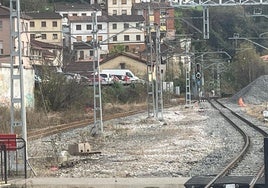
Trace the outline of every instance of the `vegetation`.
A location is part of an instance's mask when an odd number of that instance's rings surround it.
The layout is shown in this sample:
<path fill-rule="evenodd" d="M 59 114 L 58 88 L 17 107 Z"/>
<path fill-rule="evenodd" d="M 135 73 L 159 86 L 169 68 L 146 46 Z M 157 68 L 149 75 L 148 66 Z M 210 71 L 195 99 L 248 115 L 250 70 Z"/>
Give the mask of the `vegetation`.
<path fill-rule="evenodd" d="M 205 83 L 205 89 L 208 91 L 215 87 L 217 74 L 215 66 L 217 63 L 224 64 L 220 74 L 221 78 L 221 89 L 223 93 L 234 93 L 247 85 L 256 78 L 267 73 L 264 62 L 260 58 L 260 56 L 267 54 L 267 50 L 264 46 L 268 46 L 267 40 L 259 40 L 259 34 L 264 36 L 267 29 L 267 18 L 264 16 L 267 14 L 268 10 L 266 6 L 257 7 L 255 6 L 237 6 L 233 7 L 215 7 L 209 9 L 209 29 L 209 39 L 205 40 L 203 38 L 203 34 L 197 31 L 203 29 L 202 16 L 203 12 L 201 8 L 183 9 L 177 9 L 175 14 L 177 18 L 176 24 L 177 34 L 187 34 L 191 33 L 193 43 L 192 44 L 193 51 L 197 54 L 201 54 L 207 52 L 214 52 L 216 53 L 211 55 L 207 54 L 203 64 L 209 68 L 204 67 Z M 231 56 L 231 60 L 227 59 L 225 54 L 216 54 L 217 51 L 225 51 Z M 248 40 L 238 40 L 231 39 L 235 36 L 246 39 L 252 39 L 252 43 Z M 261 10 L 262 14 L 255 15 L 253 14 L 255 10 Z M 259 45 L 252 45 L 255 43 Z"/>

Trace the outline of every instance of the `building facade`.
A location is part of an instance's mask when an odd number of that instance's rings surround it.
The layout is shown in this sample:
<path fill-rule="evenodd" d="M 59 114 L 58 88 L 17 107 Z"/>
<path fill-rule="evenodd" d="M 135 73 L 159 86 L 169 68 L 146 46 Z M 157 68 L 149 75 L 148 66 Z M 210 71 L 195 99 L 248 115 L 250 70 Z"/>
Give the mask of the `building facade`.
<path fill-rule="evenodd" d="M 71 50 L 75 50 L 76 52 L 76 60 L 82 61 L 86 61 L 93 60 L 93 55 L 94 57 L 93 50 L 92 40 L 93 38 L 93 31 L 94 27 L 96 27 L 99 46 L 100 48 L 99 52 L 100 56 L 101 57 L 109 52 L 108 49 L 107 38 L 108 40 L 108 17 L 106 16 L 97 16 L 97 22 L 95 26 L 93 24 L 93 18 L 90 16 L 70 16 L 69 19 L 70 32 Z"/>
<path fill-rule="evenodd" d="M 133 3 L 139 3 L 142 1 L 140 0 L 107 0 L 107 9 L 108 15 L 131 15 L 131 10 Z"/>
<path fill-rule="evenodd" d="M 62 17 L 58 13 L 50 12 L 44 12 L 40 13 L 30 13 L 26 14 L 31 17 L 30 26 L 30 36 L 31 38 L 39 41 L 53 44 L 62 46 L 62 37 L 63 39 L 62 30 Z"/>
<path fill-rule="evenodd" d="M 137 15 L 115 15 L 109 17 L 109 24 L 108 22 L 109 30 L 109 50 L 111 53 L 115 47 L 116 49 L 116 46 L 120 46 L 120 45 L 124 47 L 125 51 L 130 52 L 137 53 L 142 51 L 145 49 L 145 45 L 144 40 L 145 42 L 144 30 L 139 27 L 144 23 L 144 19 L 143 16 Z"/>
<path fill-rule="evenodd" d="M 137 3 L 133 4 L 132 9 L 132 15 L 142 15 L 145 19 L 145 23 L 148 25 L 155 25 L 159 26 L 162 36 L 166 37 L 169 39 L 174 39 L 175 35 L 174 11 L 174 8 L 170 6 L 171 5 L 167 2 L 140 2 L 142 3 Z"/>

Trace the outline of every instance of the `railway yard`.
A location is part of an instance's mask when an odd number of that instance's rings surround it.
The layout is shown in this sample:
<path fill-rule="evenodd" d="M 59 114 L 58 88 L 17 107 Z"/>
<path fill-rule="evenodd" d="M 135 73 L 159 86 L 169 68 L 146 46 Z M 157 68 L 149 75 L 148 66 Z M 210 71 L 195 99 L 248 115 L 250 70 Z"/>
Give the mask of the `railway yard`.
<path fill-rule="evenodd" d="M 176 105 L 172 107 L 164 109 L 162 121 L 152 117 L 148 117 L 147 112 L 140 113 L 133 115 L 104 121 L 104 131 L 103 135 L 95 137 L 90 136 L 90 123 L 88 126 L 62 132 L 30 141 L 28 145 L 29 161 L 36 176 L 41 177 L 97 178 L 146 178 L 159 177 L 164 178 L 179 177 L 209 176 L 214 177 L 222 171 L 224 175 L 237 176 L 256 176 L 263 164 L 264 160 L 263 151 L 263 137 L 267 137 L 268 127 L 266 122 L 264 122 L 260 112 L 266 109 L 265 98 L 257 95 L 264 95 L 259 89 L 263 88 L 263 81 L 267 77 L 262 77 L 250 86 L 230 99 L 219 99 L 226 107 L 221 106 L 212 99 L 210 104 L 208 101 L 197 102 L 193 102 L 191 106 L 186 108 L 185 105 Z M 90 150 L 89 154 L 77 155 L 67 155 L 68 146 L 76 143 L 90 143 Z M 231 170 L 223 172 L 225 167 L 229 165 L 237 156 L 242 150 L 248 150 L 247 154 L 242 159 L 238 159 L 241 163 Z M 233 118 L 228 121 L 222 115 L 231 118 L 235 112 L 243 117 L 248 121 Z M 238 129 L 230 125 L 230 121 L 238 125 L 246 133 L 246 137 L 242 136 Z M 247 126 L 249 120 L 252 124 L 263 130 L 261 134 L 252 128 Z M 245 105 L 238 105 L 236 101 L 240 97 L 246 98 Z M 259 104 L 249 104 L 255 97 L 259 100 Z M 244 149 L 245 141 L 249 143 L 249 149 Z M 218 110 L 212 106 L 217 106 Z M 233 112 L 229 111 L 231 108 Z"/>

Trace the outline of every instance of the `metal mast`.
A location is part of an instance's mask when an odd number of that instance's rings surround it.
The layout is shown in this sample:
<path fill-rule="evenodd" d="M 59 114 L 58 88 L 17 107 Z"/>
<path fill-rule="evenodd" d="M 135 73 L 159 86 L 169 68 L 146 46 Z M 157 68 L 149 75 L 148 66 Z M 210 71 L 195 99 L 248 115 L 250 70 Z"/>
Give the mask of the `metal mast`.
<path fill-rule="evenodd" d="M 159 26 L 155 26 L 156 28 L 156 71 L 156 81 L 155 86 L 156 100 L 155 98 L 156 103 L 155 108 L 156 113 L 156 117 L 160 120 L 164 119 L 163 118 L 163 94 L 162 81 L 161 64 L 161 47 L 160 34 L 160 30 Z"/>
<path fill-rule="evenodd" d="M 93 37 L 93 41 L 92 39 L 94 51 L 93 70 L 93 76 L 94 82 L 93 80 L 94 87 L 93 85 L 94 91 L 94 126 L 91 131 L 92 135 L 101 134 L 103 133 L 103 128 L 102 109 L 102 103 L 101 86 L 100 75 L 99 56 L 99 47 L 98 36 L 97 19 L 97 15 L 95 11 L 92 13 L 92 17 L 93 31 L 92 30 Z"/>
<path fill-rule="evenodd" d="M 14 133 L 14 126 L 22 126 L 22 136 L 25 141 L 26 147 L 26 160 L 27 158 L 27 134 L 26 115 L 25 102 L 24 89 L 23 66 L 22 56 L 21 49 L 21 33 L 20 12 L 20 0 L 10 0 L 10 31 L 11 35 L 10 40 L 10 49 L 11 65 L 10 69 L 11 81 L 11 133 Z M 20 117 L 15 119 L 15 113 L 16 109 L 20 109 Z M 15 90 L 15 87 L 18 83 L 21 89 L 18 91 Z"/>
<path fill-rule="evenodd" d="M 155 104 L 154 81 L 154 69 L 153 50 L 153 46 L 152 33 L 152 29 L 150 19 L 150 6 L 148 3 L 147 16 L 146 24 L 147 34 L 146 38 L 147 52 L 147 73 L 148 77 L 147 94 L 148 113 L 149 118 L 151 116 L 155 116 Z"/>

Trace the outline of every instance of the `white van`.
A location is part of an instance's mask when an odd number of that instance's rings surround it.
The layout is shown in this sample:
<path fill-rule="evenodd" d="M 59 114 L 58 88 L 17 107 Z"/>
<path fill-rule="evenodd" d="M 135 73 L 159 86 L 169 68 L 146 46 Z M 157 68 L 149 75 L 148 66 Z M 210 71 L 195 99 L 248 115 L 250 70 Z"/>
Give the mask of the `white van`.
<path fill-rule="evenodd" d="M 138 81 L 139 79 L 138 77 L 133 74 L 130 70 L 126 69 L 105 69 L 101 70 L 100 74 L 105 74 L 110 77 L 115 76 L 125 76 L 129 77 L 130 81 L 133 82 Z"/>

